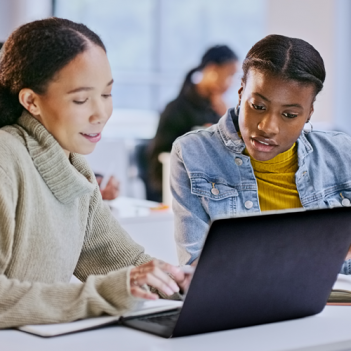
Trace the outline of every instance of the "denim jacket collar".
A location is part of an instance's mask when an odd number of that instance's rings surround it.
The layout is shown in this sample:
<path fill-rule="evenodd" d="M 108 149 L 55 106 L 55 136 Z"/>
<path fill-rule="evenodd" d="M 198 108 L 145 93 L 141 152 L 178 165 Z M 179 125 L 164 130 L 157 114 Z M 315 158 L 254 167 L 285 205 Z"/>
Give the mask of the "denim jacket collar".
<path fill-rule="evenodd" d="M 223 142 L 227 148 L 233 152 L 238 153 L 242 153 L 245 148 L 245 144 L 243 140 L 239 136 L 234 124 L 233 119 L 238 118 L 233 107 L 227 111 L 227 113 L 219 120 L 218 127 L 219 133 Z M 309 153 L 314 152 L 312 146 L 305 136 L 306 131 L 302 131 L 297 141 L 298 147 L 298 153 L 299 167 L 303 162 L 304 159 Z"/>
<path fill-rule="evenodd" d="M 234 108 L 230 108 L 226 113 L 220 120 L 218 124 L 218 130 L 223 142 L 230 151 L 237 153 L 242 153 L 245 148 L 245 144 L 241 138 L 239 137 L 238 132 L 235 127 L 232 119 L 237 117 L 236 116 Z"/>

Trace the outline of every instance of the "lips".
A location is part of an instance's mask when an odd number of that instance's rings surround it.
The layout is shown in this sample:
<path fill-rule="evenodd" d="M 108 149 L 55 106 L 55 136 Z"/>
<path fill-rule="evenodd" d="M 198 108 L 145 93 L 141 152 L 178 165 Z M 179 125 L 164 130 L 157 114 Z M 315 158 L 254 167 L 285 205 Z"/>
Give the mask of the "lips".
<path fill-rule="evenodd" d="M 252 137 L 250 140 L 252 145 L 257 151 L 264 152 L 271 152 L 274 148 L 278 146 L 276 142 L 275 141 L 271 139 L 265 138 L 259 136 L 257 137 Z"/>
<path fill-rule="evenodd" d="M 93 143 L 97 143 L 101 138 L 101 133 L 79 133 L 88 140 Z"/>

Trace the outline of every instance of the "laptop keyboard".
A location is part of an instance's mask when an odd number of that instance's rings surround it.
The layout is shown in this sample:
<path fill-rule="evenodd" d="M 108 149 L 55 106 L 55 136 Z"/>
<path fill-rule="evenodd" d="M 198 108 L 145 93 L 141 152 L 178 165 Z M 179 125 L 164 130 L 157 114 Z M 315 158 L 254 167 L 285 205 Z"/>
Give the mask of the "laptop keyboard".
<path fill-rule="evenodd" d="M 153 323 L 168 327 L 175 327 L 176 322 L 177 322 L 180 312 L 181 311 L 174 311 L 172 312 L 164 313 L 160 314 L 156 314 L 147 316 L 140 317 L 137 319 L 146 322 Z"/>

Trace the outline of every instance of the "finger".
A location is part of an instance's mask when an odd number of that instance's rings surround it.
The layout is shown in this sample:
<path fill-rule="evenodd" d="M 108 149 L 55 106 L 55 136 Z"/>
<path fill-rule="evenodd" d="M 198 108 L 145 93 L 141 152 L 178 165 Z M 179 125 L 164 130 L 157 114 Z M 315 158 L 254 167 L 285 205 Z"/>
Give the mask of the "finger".
<path fill-rule="evenodd" d="M 186 275 L 184 273 L 180 268 L 172 265 L 161 260 L 154 259 L 154 260 L 150 262 L 151 266 L 155 266 L 160 268 L 163 272 L 166 272 L 172 275 L 173 280 L 171 278 L 167 280 L 167 284 L 171 284 L 172 286 L 171 285 L 172 289 L 176 284 L 174 284 L 174 280 L 175 280 L 178 283 L 182 283 L 180 282 L 184 281 Z M 166 276 L 169 278 L 168 274 Z"/>
<path fill-rule="evenodd" d="M 188 275 L 183 282 L 179 283 L 179 285 L 181 289 L 182 292 L 185 293 L 187 292 L 192 279 L 192 276 L 190 275 Z"/>
<path fill-rule="evenodd" d="M 185 279 L 186 275 L 183 270 L 179 267 L 174 266 L 166 263 L 167 267 L 166 271 L 170 274 L 171 274 L 175 281 L 177 282 L 181 282 Z"/>
<path fill-rule="evenodd" d="M 160 297 L 158 295 L 146 290 L 145 290 L 140 287 L 134 286 L 129 290 L 131 290 L 131 294 L 135 297 L 152 300 L 156 300 Z"/>
<path fill-rule="evenodd" d="M 158 267 L 155 268 L 154 273 L 154 274 L 171 288 L 174 292 L 178 292 L 179 291 L 179 287 L 175 281 L 174 277 L 169 275 L 169 274 L 173 274 L 168 272 L 172 272 L 172 268 L 178 268 L 168 264 L 165 264 L 164 269 L 165 270 L 163 270 Z M 178 277 L 179 282 L 181 278 Z M 184 275 L 185 274 L 181 275 L 184 276 Z"/>
<path fill-rule="evenodd" d="M 146 272 L 143 274 L 138 278 L 138 282 L 140 285 L 145 284 L 152 286 L 168 295 L 172 295 L 174 293 L 179 291 L 179 287 L 178 286 L 167 274 L 163 272 L 157 267 L 152 270 L 153 271 Z"/>

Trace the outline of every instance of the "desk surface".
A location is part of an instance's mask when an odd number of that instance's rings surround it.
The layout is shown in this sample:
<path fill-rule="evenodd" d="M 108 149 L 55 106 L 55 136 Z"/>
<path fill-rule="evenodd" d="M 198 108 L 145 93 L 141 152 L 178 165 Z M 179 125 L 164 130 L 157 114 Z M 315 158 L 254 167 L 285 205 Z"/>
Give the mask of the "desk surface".
<path fill-rule="evenodd" d="M 263 351 L 306 350 L 310 351 L 351 350 L 351 307 L 343 307 L 327 306 L 321 314 L 296 320 L 226 331 L 173 339 L 165 339 L 141 332 L 119 326 L 111 326 L 100 329 L 48 339 L 41 338 L 13 330 L 0 331 L 0 351 L 15 351 L 19 350 L 34 351 L 68 351 L 72 350 L 77 351 L 82 350 L 86 351 L 99 350 L 108 351 L 112 350 L 135 351 L 183 351 L 192 350 L 211 351 L 215 350 L 222 351 L 230 350 L 251 351 Z"/>

